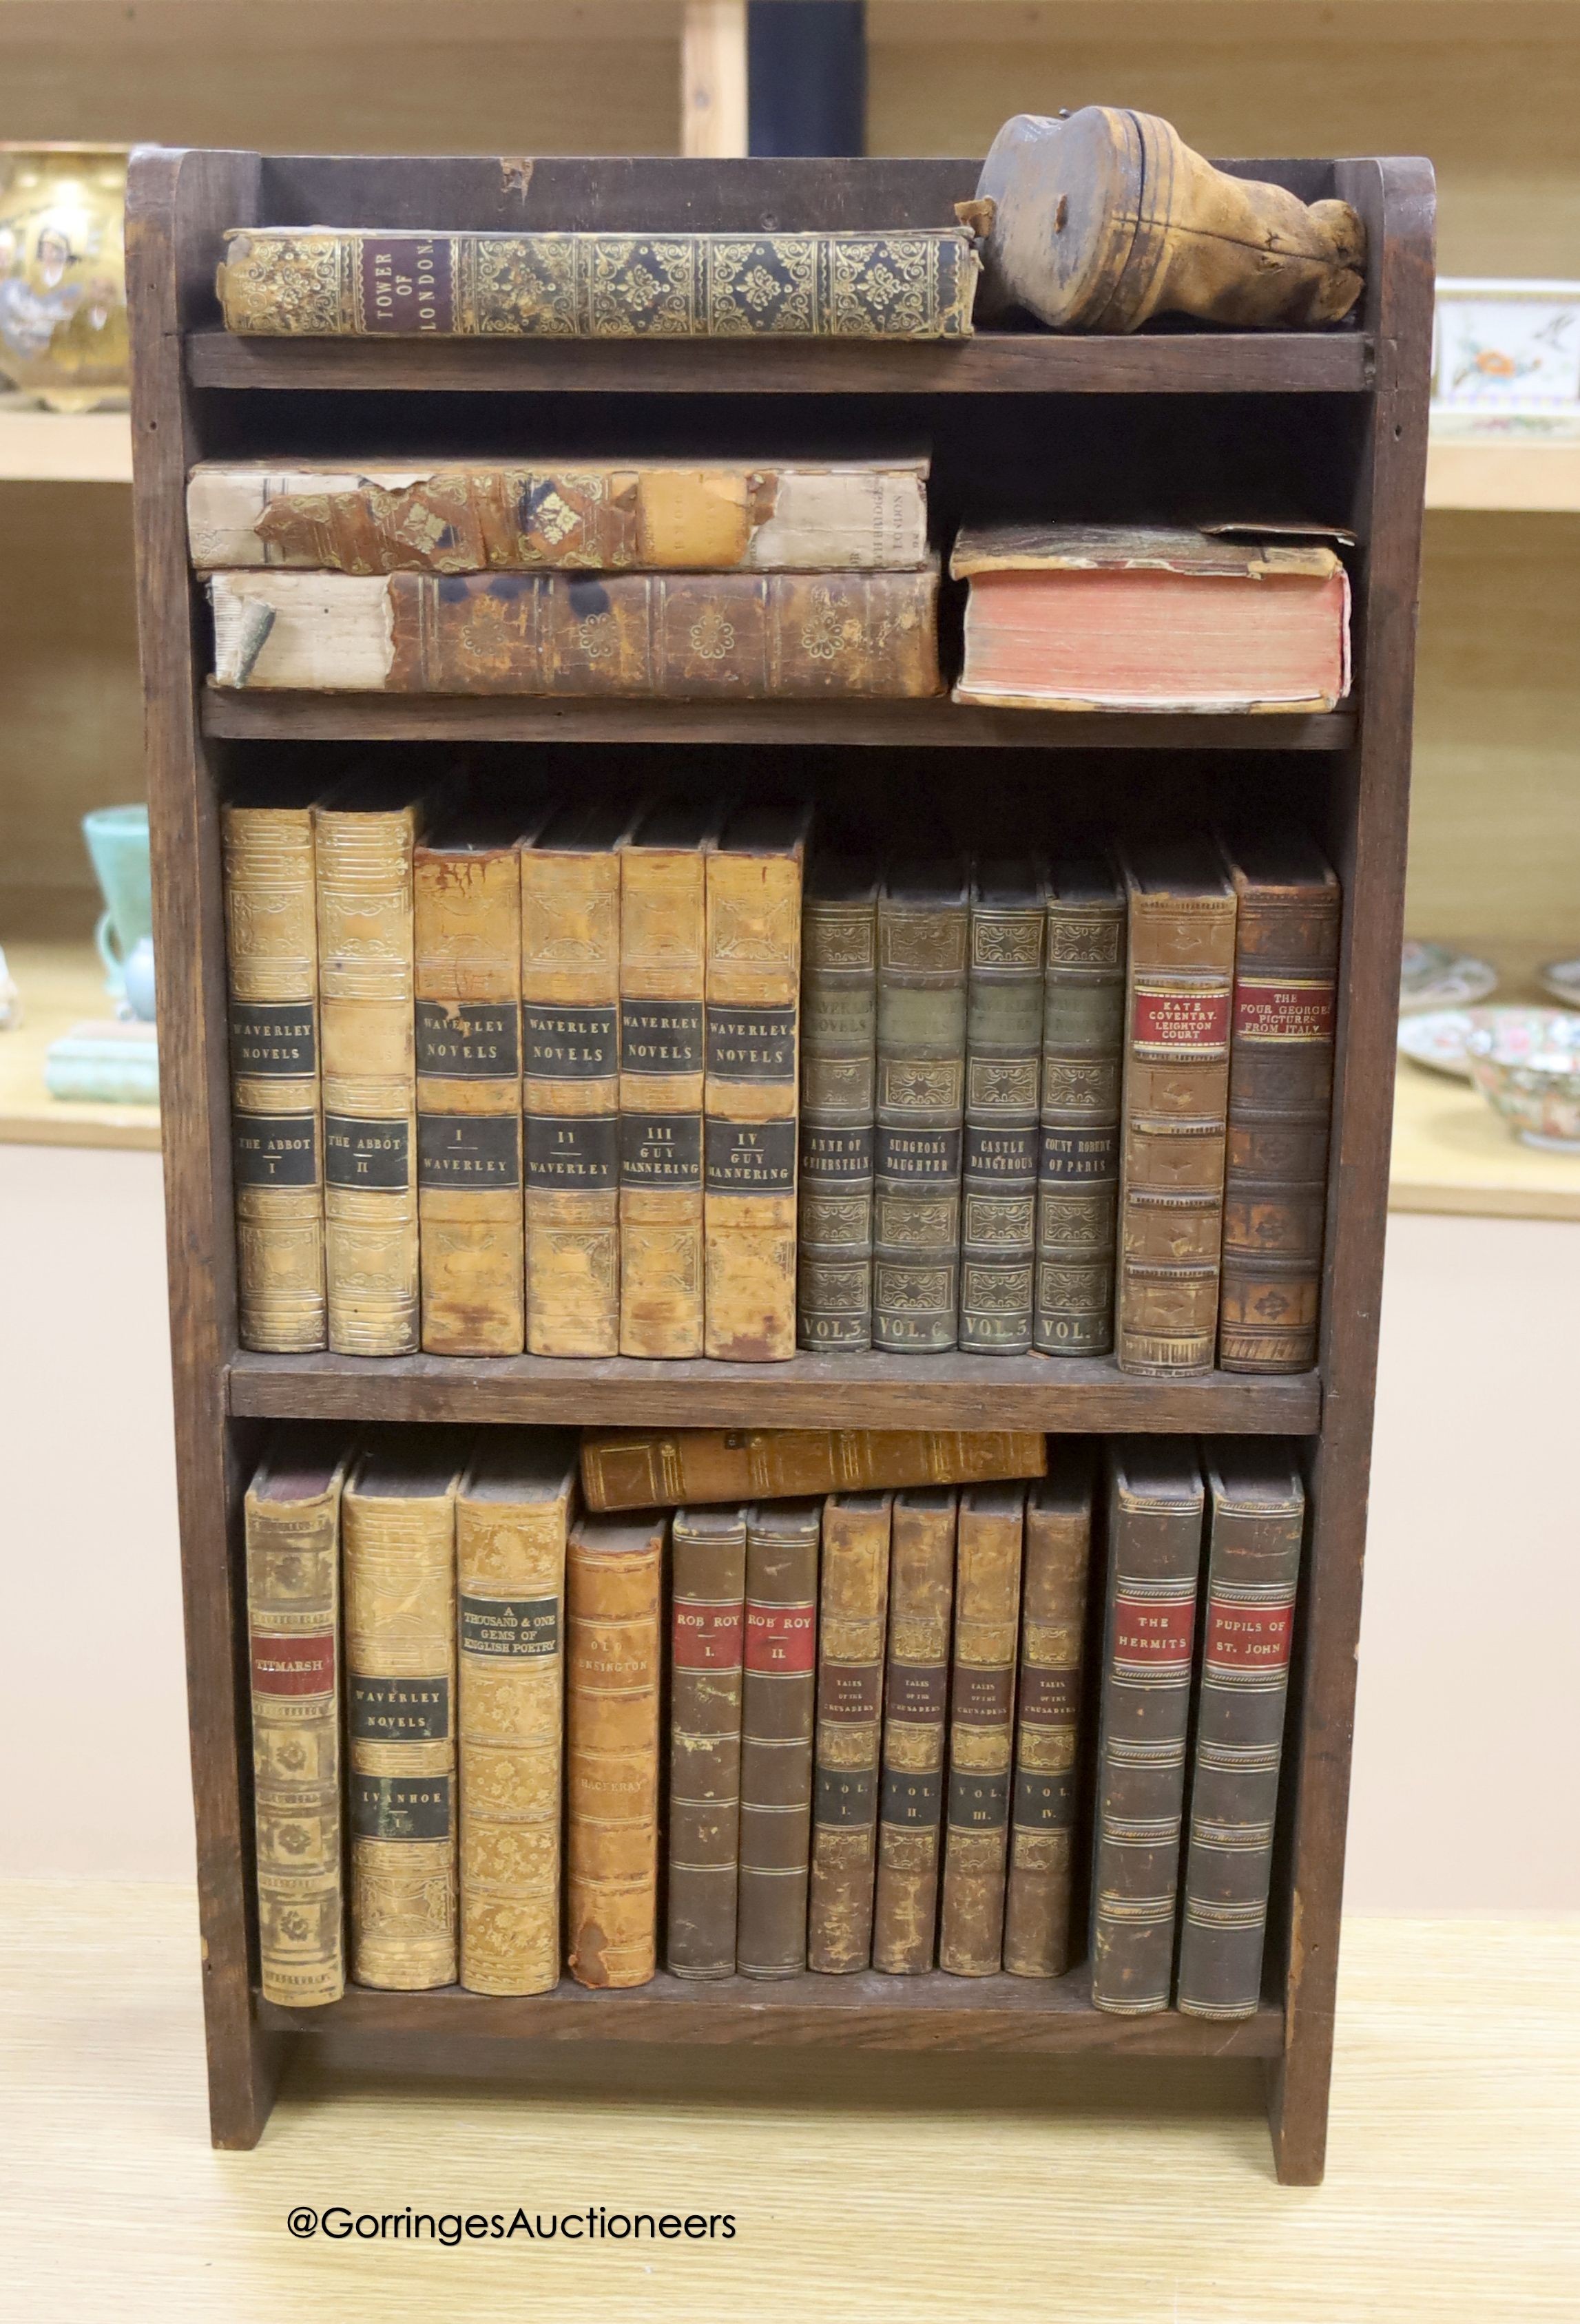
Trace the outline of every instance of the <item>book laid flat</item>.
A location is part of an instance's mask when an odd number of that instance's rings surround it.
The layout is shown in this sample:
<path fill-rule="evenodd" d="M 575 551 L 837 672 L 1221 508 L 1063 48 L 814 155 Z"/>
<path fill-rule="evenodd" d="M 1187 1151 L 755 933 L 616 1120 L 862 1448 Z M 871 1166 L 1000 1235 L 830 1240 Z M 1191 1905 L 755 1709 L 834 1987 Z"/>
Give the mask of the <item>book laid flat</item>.
<path fill-rule="evenodd" d="M 716 804 L 669 804 L 644 815 L 620 845 L 620 1041 L 619 1103 L 620 1354 L 657 1358 L 691 1358 L 703 1354 L 705 1332 L 703 1134 L 707 934 L 706 855 L 716 844 L 723 813 Z"/>
<path fill-rule="evenodd" d="M 979 265 L 972 235 L 959 228 L 741 234 L 419 232 L 402 229 L 254 226 L 227 230 L 216 286 L 226 328 L 238 333 L 300 336 L 466 336 L 574 338 L 798 337 L 910 340 L 967 337 Z"/>
<path fill-rule="evenodd" d="M 958 1495 L 937 1489 L 897 1492 L 892 1508 L 891 1573 L 873 1948 L 873 1967 L 889 1974 L 923 1974 L 932 1969 L 938 1914 L 940 1844 Z"/>
<path fill-rule="evenodd" d="M 520 816 L 508 814 L 442 825 L 418 844 L 413 853 L 417 1166 L 422 1350 L 457 1356 L 520 1354 L 524 1345 L 520 967 Z"/>
<path fill-rule="evenodd" d="M 339 1509 L 347 1462 L 343 1430 L 327 1428 L 295 1432 L 273 1444 L 246 1490 L 245 1514 L 261 1987 L 265 1998 L 285 2006 L 314 2006 L 340 1999 L 346 1978 L 340 1744 Z"/>
<path fill-rule="evenodd" d="M 245 1348 L 275 1352 L 315 1351 L 326 1343 L 318 955 L 312 808 L 317 782 L 273 778 L 265 790 L 238 789 L 221 810 L 229 1005 L 228 1010 L 239 1337 Z"/>
<path fill-rule="evenodd" d="M 812 1850 L 808 1923 L 808 1967 L 816 1972 L 840 1973 L 866 1969 L 871 1960 L 892 1495 L 831 1495 L 824 1504 L 818 1657 Z"/>
<path fill-rule="evenodd" d="M 932 567 L 907 572 L 684 575 L 535 573 L 448 576 L 410 572 L 372 576 L 273 569 L 214 573 L 206 584 L 214 618 L 214 684 L 232 688 L 745 701 L 775 698 L 918 698 L 940 693 L 936 620 L 938 572 Z"/>
<path fill-rule="evenodd" d="M 1010 524 L 961 529 L 951 556 L 950 573 L 969 582 L 963 668 L 954 700 L 989 706 L 1077 711 L 1318 713 L 1334 710 L 1350 687 L 1350 590 L 1344 567 L 1332 546 L 1313 539 L 1226 538 L 1184 528 Z"/>
<path fill-rule="evenodd" d="M 796 1167 L 802 865 L 811 809 L 804 807 L 749 808 L 732 815 L 705 861 L 707 934 L 704 1128 L 705 1352 L 711 1359 L 744 1361 L 781 1360 L 793 1356 L 796 1342 Z"/>
<path fill-rule="evenodd" d="M 1217 1440 L 1206 1446 L 1209 1544 L 1177 1987 L 1177 2006 L 1187 2014 L 1222 2020 L 1253 2015 L 1261 1999 L 1262 1956 L 1305 1504 L 1302 1479 L 1287 1443 Z"/>
<path fill-rule="evenodd" d="M 954 1654 L 949 1702 L 949 1762 L 938 1953 L 939 1969 L 958 1976 L 994 1975 L 1002 1966 L 1011 1791 L 1014 1748 L 1014 1704 L 1026 1489 L 1022 1484 L 974 1486 L 960 1496 L 956 1577 Z"/>
<path fill-rule="evenodd" d="M 659 1743 L 663 1520 L 579 1518 L 571 1532 L 567 1558 L 566 1865 L 568 1959 L 573 1978 L 589 1987 L 627 1987 L 648 1982 L 656 1968 Z"/>
<path fill-rule="evenodd" d="M 264 566 L 370 575 L 402 570 L 448 574 L 523 570 L 795 571 L 914 568 L 927 563 L 927 459 L 725 462 L 673 458 L 519 459 L 201 461 L 189 473 L 187 500 L 190 561 L 199 572 Z"/>
<path fill-rule="evenodd" d="M 1109 1460 L 1108 1572 L 1102 1664 L 1092 1932 L 1092 1999 L 1097 2007 L 1118 2014 L 1143 2015 L 1169 2006 L 1173 1966 L 1186 1754 L 1202 1538 L 1204 1491 L 1194 1450 L 1183 1440 L 1128 1438 L 1112 1447 Z"/>
<path fill-rule="evenodd" d="M 828 856 L 814 860 L 807 877 L 802 910 L 801 1037 L 798 1233 L 798 1342 L 805 1349 L 863 1351 L 872 1344 L 872 1237 L 876 1010 L 876 872 L 870 861 Z"/>
<path fill-rule="evenodd" d="M 1157 841 L 1128 852 L 1124 868 L 1128 902 L 1128 949 L 1115 1335 L 1119 1369 L 1142 1374 L 1195 1374 L 1212 1370 L 1216 1350 L 1236 899 L 1215 853 L 1202 840 Z"/>
<path fill-rule="evenodd" d="M 672 1974 L 688 1978 L 733 1976 L 735 1967 L 739 1849 L 747 1512 L 737 1508 L 677 1510 L 671 1524 L 670 1733 L 666 1966 Z"/>
<path fill-rule="evenodd" d="M 624 803 L 599 800 L 560 810 L 520 856 L 525 1179 L 526 1346 L 535 1355 L 598 1357 L 619 1352 L 618 1138 L 620 953 L 620 845 L 633 820 Z"/>
<path fill-rule="evenodd" d="M 893 865 L 883 880 L 878 905 L 877 1057 L 874 1174 L 873 1345 L 892 1351 L 926 1352 L 955 1348 L 958 1338 L 960 1184 L 964 1111 L 968 899 L 963 867 L 955 862 L 913 862 Z"/>
<path fill-rule="evenodd" d="M 1236 899 L 1236 945 L 1229 1097 L 1218 1361 L 1224 1370 L 1268 1373 L 1307 1370 L 1317 1360 L 1335 1043 L 1341 895 L 1337 878 L 1309 840 L 1298 833 L 1236 835 L 1225 850 Z"/>
<path fill-rule="evenodd" d="M 563 1602 L 567 1536 L 577 1488 L 576 1439 L 570 1431 L 494 1427 L 483 1430 L 456 1499 L 456 1535 L 458 1609 L 459 1982 L 473 1992 L 527 1995 L 551 1989 L 559 1975 Z"/>
<path fill-rule="evenodd" d="M 988 861 L 980 863 L 972 882 L 969 920 L 965 1114 L 962 1174 L 959 1345 L 978 1353 L 1024 1353 L 1032 1346 L 1040 1074 L 1044 1005 L 1043 970 L 1045 890 L 1042 871 L 1034 862 Z"/>
<path fill-rule="evenodd" d="M 1119 1171 L 1121 1079 L 1124 1038 L 1126 896 L 1111 862 L 1098 853 L 1060 853 L 1049 867 L 1037 1234 L 1037 1296 L 1032 1342 L 1042 1353 L 1086 1357 L 1107 1353 L 1113 1346 L 1115 1220 Z"/>
<path fill-rule="evenodd" d="M 466 1432 L 428 1427 L 393 1434 L 363 1456 L 342 1494 L 342 1516 L 351 1845 L 351 1970 L 357 1983 L 416 1991 L 451 1983 L 457 1976 L 456 1674 L 457 1653 L 456 1497 L 471 1444 Z"/>
<path fill-rule="evenodd" d="M 1016 1699 L 1016 1745 L 1004 1923 L 1003 1968 L 1016 1976 L 1058 1978 L 1071 1965 L 1073 1862 L 1088 1578 L 1092 1551 L 1093 1464 L 1089 1444 L 1061 1438 L 1051 1450 L 1049 1475 L 1028 1492 L 1025 1519 L 1020 1658 Z"/>
<path fill-rule="evenodd" d="M 794 1975 L 806 1968 L 812 1788 L 820 1501 L 808 1500 L 752 1506 L 747 1512 L 744 1658 L 741 1771 L 740 1844 L 736 1966 L 742 1975 L 768 1978 Z"/>
<path fill-rule="evenodd" d="M 864 1491 L 1043 1475 L 1048 1466 L 1047 1440 L 1039 1431 L 947 1432 L 762 1430 L 587 1431 L 582 1437 L 582 1484 L 588 1508 L 607 1510 L 787 1498 L 836 1491 Z"/>

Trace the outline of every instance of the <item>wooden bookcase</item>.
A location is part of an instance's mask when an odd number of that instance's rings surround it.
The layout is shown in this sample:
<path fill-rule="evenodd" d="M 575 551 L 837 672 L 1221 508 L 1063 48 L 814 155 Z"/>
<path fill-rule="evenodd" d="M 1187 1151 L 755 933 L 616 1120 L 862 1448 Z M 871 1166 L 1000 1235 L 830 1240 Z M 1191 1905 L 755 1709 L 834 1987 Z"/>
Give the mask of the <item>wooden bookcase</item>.
<path fill-rule="evenodd" d="M 1355 327 L 1318 336 L 1164 332 L 1121 341 L 987 333 L 960 346 L 241 341 L 222 333 L 212 286 L 223 228 L 255 222 L 497 228 L 716 228 L 946 224 L 976 180 L 975 161 L 772 161 L 335 160 L 145 148 L 133 162 L 129 220 L 136 516 L 157 932 L 178 1462 L 213 2139 L 226 2147 L 258 2139 L 289 2044 L 353 2032 L 431 2054 L 430 2037 L 989 2049 L 1262 2060 L 1279 2176 L 1308 2184 L 1323 2172 L 1386 1196 L 1432 298 L 1433 179 L 1420 161 L 1256 161 L 1227 167 L 1356 204 L 1371 235 L 1367 292 Z M 436 751 L 465 740 L 501 788 L 521 778 L 526 745 L 550 745 L 593 780 L 614 746 L 725 754 L 737 781 L 788 782 L 969 839 L 1049 812 L 1206 822 L 1225 811 L 1298 814 L 1323 837 L 1344 882 L 1345 904 L 1321 1361 L 1312 1376 L 1155 1381 L 1122 1377 L 1107 1360 L 799 1356 L 783 1365 L 263 1356 L 236 1348 L 217 802 L 229 774 L 319 752 L 328 773 L 360 747 Z M 1235 2024 L 1095 2011 L 1082 1970 L 1060 1981 L 813 1976 L 698 1987 L 661 1976 L 638 1991 L 511 1998 L 352 1988 L 332 2007 L 291 2013 L 257 1996 L 241 1498 L 268 1422 L 325 1416 L 348 1419 L 971 1426 L 1287 1434 L 1304 1443 L 1312 1499 L 1262 2008 Z M 183 479 L 199 456 L 485 445 L 778 448 L 811 439 L 850 450 L 931 440 L 939 519 L 1024 508 L 1129 515 L 1209 497 L 1235 515 L 1289 504 L 1356 531 L 1354 704 L 1330 718 L 1083 718 L 979 713 L 940 703 L 720 706 L 218 694 L 207 687 L 208 617 L 186 562 Z"/>

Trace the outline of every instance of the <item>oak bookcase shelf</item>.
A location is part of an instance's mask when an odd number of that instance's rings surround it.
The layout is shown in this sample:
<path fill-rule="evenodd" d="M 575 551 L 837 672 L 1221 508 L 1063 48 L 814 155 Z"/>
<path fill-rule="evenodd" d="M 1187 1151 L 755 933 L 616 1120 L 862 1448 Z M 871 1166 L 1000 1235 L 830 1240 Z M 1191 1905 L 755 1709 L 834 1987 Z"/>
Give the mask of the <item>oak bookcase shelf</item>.
<path fill-rule="evenodd" d="M 1366 293 L 1354 327 L 1323 335 L 1160 332 L 1122 341 L 989 334 L 954 348 L 750 343 L 245 342 L 219 332 L 212 282 L 225 228 L 251 223 L 737 231 L 946 223 L 976 180 L 975 161 L 742 161 L 340 160 L 146 149 L 134 160 L 128 199 L 136 509 L 156 916 L 180 1499 L 213 2135 L 224 2146 L 256 2141 L 291 2043 L 361 2032 L 415 2065 L 440 2037 L 970 2048 L 1264 2060 L 1279 2175 L 1309 2184 L 1323 2169 L 1385 1211 L 1432 301 L 1432 176 L 1422 161 L 1261 161 L 1224 166 L 1358 207 L 1371 239 Z M 828 804 L 861 790 L 850 744 L 901 745 L 873 793 L 903 807 L 921 794 L 903 746 L 966 743 L 1063 751 L 1057 766 L 928 752 L 937 794 L 974 829 L 1016 798 L 1135 817 L 1298 806 L 1339 869 L 1346 897 L 1319 1370 L 1296 1379 L 1134 1379 L 1104 1360 L 799 1357 L 782 1366 L 265 1356 L 236 1350 L 218 800 L 238 772 L 254 781 L 318 744 L 477 742 L 720 745 L 739 786 L 802 784 Z M 262 2003 L 257 1979 L 241 1500 L 268 1422 L 307 1416 L 378 1420 L 926 1425 L 1287 1433 L 1305 1447 L 1311 1506 L 1261 2010 L 1234 2025 L 1096 2012 L 1084 1970 L 1062 1980 L 835 1978 L 692 1987 L 664 1977 L 630 1995 L 558 1989 L 525 1999 L 352 1990 L 329 2009 L 290 2013 Z M 1012 470 L 1050 516 L 1077 490 L 1107 509 L 1141 476 L 1287 502 L 1354 531 L 1355 707 L 1330 719 L 1094 719 L 983 713 L 940 703 L 698 706 L 221 694 L 207 686 L 208 615 L 186 560 L 182 499 L 189 463 L 219 453 L 354 456 L 381 424 L 421 449 L 424 392 L 437 429 L 472 394 L 513 394 L 511 440 L 525 447 L 577 392 L 615 399 L 581 421 L 584 435 L 666 426 L 700 451 L 758 409 L 718 399 L 791 396 L 826 441 L 864 446 L 883 397 L 890 429 L 931 439 L 940 512 Z M 595 782 L 617 755 L 595 749 L 575 762 Z M 479 438 L 497 404 L 470 412 Z"/>

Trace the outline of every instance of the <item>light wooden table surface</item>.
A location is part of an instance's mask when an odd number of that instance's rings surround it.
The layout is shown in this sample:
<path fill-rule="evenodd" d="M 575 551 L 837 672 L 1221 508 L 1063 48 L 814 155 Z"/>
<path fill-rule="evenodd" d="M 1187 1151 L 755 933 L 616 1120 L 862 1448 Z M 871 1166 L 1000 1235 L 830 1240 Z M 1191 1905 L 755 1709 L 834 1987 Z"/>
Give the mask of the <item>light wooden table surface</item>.
<path fill-rule="evenodd" d="M 90 945 L 15 939 L 4 944 L 10 972 L 22 994 L 23 1015 L 21 1026 L 0 1030 L 0 1142 L 159 1150 L 160 1120 L 158 1105 L 118 1105 L 56 1100 L 44 1083 L 45 1056 L 50 1045 L 80 1021 L 108 1019 L 114 1008 L 106 992 L 103 968 Z"/>
<path fill-rule="evenodd" d="M 372 2070 L 332 2084 L 304 2073 L 286 2091 L 254 2154 L 214 2154 L 205 2138 L 194 1904 L 184 1890 L 17 1884 L 0 1891 L 0 2140 L 5 2316 L 16 2324 L 297 2324 L 577 2319 L 720 2324 L 1499 2324 L 1580 2317 L 1580 1925 L 1354 1922 L 1346 1928 L 1329 2179 L 1320 2190 L 1277 2188 L 1252 2069 L 1049 2063 L 726 2052 L 538 2054 L 517 2081 L 402 2082 Z M 733 2242 L 293 2242 L 287 2210 L 339 2204 L 361 2213 L 666 2209 L 735 2216 Z"/>

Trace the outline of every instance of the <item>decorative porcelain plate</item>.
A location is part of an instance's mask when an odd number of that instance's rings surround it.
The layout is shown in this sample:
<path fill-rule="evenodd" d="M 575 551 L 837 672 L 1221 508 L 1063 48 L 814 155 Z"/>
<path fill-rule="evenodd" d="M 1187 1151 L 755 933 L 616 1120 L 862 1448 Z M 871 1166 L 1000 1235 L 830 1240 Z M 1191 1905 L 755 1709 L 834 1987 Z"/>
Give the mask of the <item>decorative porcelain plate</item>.
<path fill-rule="evenodd" d="M 1545 964 L 1538 970 L 1538 978 L 1544 991 L 1566 1006 L 1580 1009 L 1580 958 Z"/>
<path fill-rule="evenodd" d="M 1399 1026 L 1398 1045 L 1400 1053 L 1418 1065 L 1468 1080 L 1471 1074 L 1465 1045 L 1474 1021 L 1466 1010 L 1443 1010 L 1405 1017 Z"/>
<path fill-rule="evenodd" d="M 1402 949 L 1400 1006 L 1401 1014 L 1463 1008 L 1484 1000 L 1497 988 L 1498 973 L 1490 964 L 1440 945 L 1406 939 Z"/>

